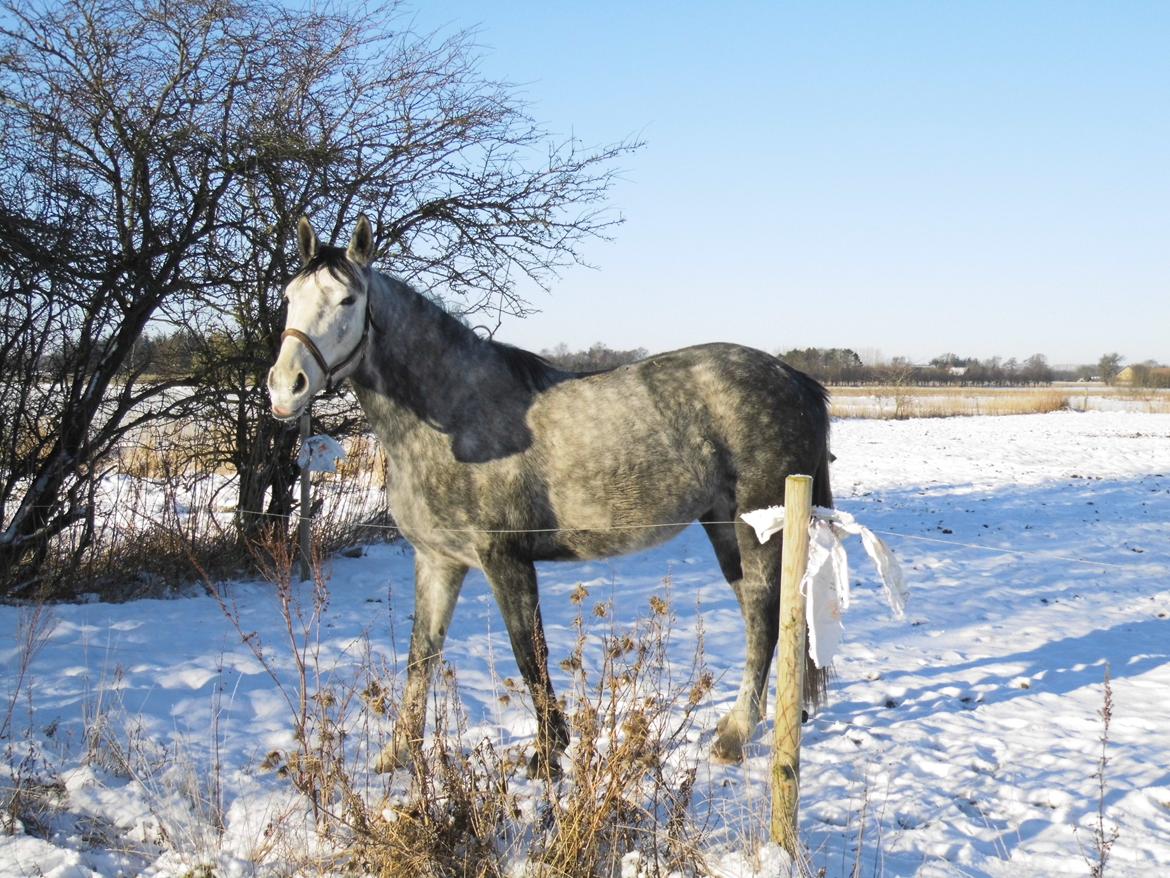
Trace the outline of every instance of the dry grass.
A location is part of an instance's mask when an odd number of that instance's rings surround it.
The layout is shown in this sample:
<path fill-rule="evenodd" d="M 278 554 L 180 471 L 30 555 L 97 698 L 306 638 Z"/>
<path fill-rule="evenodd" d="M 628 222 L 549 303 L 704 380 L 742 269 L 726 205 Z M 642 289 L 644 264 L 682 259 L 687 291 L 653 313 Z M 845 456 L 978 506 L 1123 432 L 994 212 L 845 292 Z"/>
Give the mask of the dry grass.
<path fill-rule="evenodd" d="M 156 480 L 197 476 L 209 474 L 231 475 L 232 469 L 221 462 L 223 449 L 229 447 L 230 437 L 216 434 L 215 428 L 203 423 L 184 421 L 164 424 L 151 424 L 133 434 L 133 438 L 121 443 L 112 455 L 118 472 L 137 479 Z"/>
<path fill-rule="evenodd" d="M 336 473 L 315 473 L 313 477 L 314 515 L 313 538 L 326 552 L 361 543 L 382 542 L 395 539 L 399 536 L 388 511 L 385 495 L 387 460 L 381 444 L 370 434 L 349 438 L 344 443 L 346 456 L 338 461 Z"/>
<path fill-rule="evenodd" d="M 1032 414 L 1064 410 L 1070 407 L 1069 394 L 1049 388 L 961 388 L 894 386 L 875 386 L 871 387 L 832 387 L 832 410 L 834 416 L 885 419 L 933 418 L 959 416 Z"/>
<path fill-rule="evenodd" d="M 34 419 L 27 415 L 23 428 L 17 431 L 15 448 L 12 458 L 34 468 L 44 463 L 48 458 L 59 430 L 58 424 L 51 418 L 42 417 Z"/>
<path fill-rule="evenodd" d="M 49 640 L 57 623 L 53 611 L 42 604 L 31 604 L 22 608 L 14 645 L 16 649 L 15 675 L 8 681 L 9 689 L 0 726 L 0 741 L 5 742 L 2 753 L 3 764 L 0 768 L 0 832 L 8 834 L 26 831 L 35 831 L 46 823 L 45 816 L 56 809 L 65 793 L 64 786 L 47 765 L 41 746 L 31 733 L 35 712 L 31 667 L 36 656 Z M 27 715 L 22 736 L 15 735 L 17 708 L 22 700 L 27 701 Z"/>
<path fill-rule="evenodd" d="M 384 489 L 386 484 L 386 475 L 387 459 L 381 443 L 371 434 L 348 438 L 343 444 L 347 455 L 338 462 L 336 474 L 326 474 L 338 480 L 347 481 L 364 480 L 368 488 Z"/>
<path fill-rule="evenodd" d="M 1170 413 L 1170 390 L 1135 389 L 1094 385 L 1068 385 L 1037 387 L 928 387 L 889 385 L 885 386 L 840 386 L 831 388 L 833 415 L 837 417 L 888 419 L 931 418 L 961 416 L 998 416 L 1045 413 L 1064 410 L 1086 411 L 1091 410 L 1123 409 L 1151 413 Z"/>
<path fill-rule="evenodd" d="M 80 524 L 59 534 L 41 570 L 44 581 L 58 584 L 56 591 L 45 590 L 45 597 L 72 597 L 89 591 L 112 601 L 171 595 L 200 581 L 202 570 L 217 576 L 232 576 L 249 570 L 251 557 L 241 543 L 235 524 L 237 485 L 234 470 L 222 463 L 219 440 L 191 424 L 153 427 L 136 432 L 100 462 L 103 475 L 94 488 L 92 534 Z M 357 544 L 393 540 L 398 536 L 385 502 L 386 462 L 383 450 L 370 434 L 349 439 L 337 473 L 313 473 L 312 526 L 314 540 L 327 553 Z M 292 531 L 298 526 L 295 512 L 290 521 L 273 520 L 274 526 Z"/>
<path fill-rule="evenodd" d="M 327 578 L 315 562 L 313 582 L 298 586 L 294 580 L 295 554 L 292 547 L 274 542 L 263 546 L 261 562 L 276 587 L 288 641 L 262 644 L 243 628 L 229 596 L 220 594 L 222 608 L 269 674 L 288 708 L 294 743 L 289 750 L 269 753 L 261 767 L 279 772 L 301 796 L 320 837 L 316 867 L 393 878 L 504 878 L 520 863 L 531 878 L 617 878 L 633 854 L 644 878 L 701 875 L 703 833 L 690 818 L 696 768 L 679 757 L 695 714 L 713 683 L 698 657 L 686 679 L 672 679 L 667 650 L 674 618 L 666 598 L 652 598 L 646 619 L 600 634 L 586 632 L 585 616 L 613 618 L 609 603 L 587 606 L 588 591 L 579 587 L 574 599 L 578 606 L 576 646 L 562 664 L 574 677 L 563 701 L 574 741 L 561 760 L 563 777 L 526 780 L 524 745 L 508 747 L 490 739 L 472 740 L 453 668 L 443 665 L 432 691 L 433 730 L 413 754 L 414 765 L 404 789 L 401 775 L 387 787 L 369 775 L 368 762 L 384 743 L 386 727 L 400 715 L 402 694 L 398 676 L 375 664 L 370 648 L 348 656 L 346 673 L 325 665 L 319 640 L 328 604 Z M 501 700 L 528 696 L 503 680 Z M 290 660 L 297 673 L 291 683 L 276 667 Z M 288 848 L 274 840 L 271 850 Z"/>

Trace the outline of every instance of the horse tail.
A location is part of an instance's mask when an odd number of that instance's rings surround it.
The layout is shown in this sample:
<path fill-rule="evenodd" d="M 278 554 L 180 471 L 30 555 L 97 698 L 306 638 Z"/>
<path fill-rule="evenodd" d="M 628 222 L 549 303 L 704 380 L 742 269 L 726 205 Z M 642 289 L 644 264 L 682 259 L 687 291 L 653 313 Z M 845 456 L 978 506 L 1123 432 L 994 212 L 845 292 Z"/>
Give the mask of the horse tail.
<path fill-rule="evenodd" d="M 809 414 L 813 433 L 813 446 L 820 449 L 819 460 L 813 473 L 812 503 L 823 508 L 832 508 L 833 502 L 829 473 L 829 464 L 834 458 L 829 449 L 830 427 L 830 405 L 829 392 L 823 384 L 805 373 L 784 364 L 791 378 L 798 386 L 805 412 Z"/>
<path fill-rule="evenodd" d="M 830 668 L 818 668 L 806 649 L 805 659 L 803 699 L 806 711 L 811 714 L 823 707 L 827 701 L 828 683 L 831 675 Z M 824 431 L 823 451 L 813 479 L 812 501 L 815 506 L 826 508 L 833 508 L 833 501 L 829 471 L 831 462 L 834 458 L 829 449 L 828 434 L 828 402 L 826 393 L 825 402 Z"/>
<path fill-rule="evenodd" d="M 824 508 L 832 508 L 834 504 L 830 478 L 830 464 L 834 457 L 829 450 L 828 443 L 828 437 L 826 434 L 822 456 L 814 475 L 812 494 L 812 505 Z"/>

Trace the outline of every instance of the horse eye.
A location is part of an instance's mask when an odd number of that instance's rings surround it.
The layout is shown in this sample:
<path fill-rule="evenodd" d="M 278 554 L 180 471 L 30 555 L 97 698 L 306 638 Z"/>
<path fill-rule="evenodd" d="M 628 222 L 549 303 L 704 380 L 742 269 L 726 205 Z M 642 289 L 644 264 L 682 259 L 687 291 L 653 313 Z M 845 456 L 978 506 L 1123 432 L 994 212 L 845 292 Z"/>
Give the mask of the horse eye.
<path fill-rule="evenodd" d="M 356 302 L 356 298 L 353 296 L 348 296 L 341 300 L 341 305 L 351 305 Z"/>

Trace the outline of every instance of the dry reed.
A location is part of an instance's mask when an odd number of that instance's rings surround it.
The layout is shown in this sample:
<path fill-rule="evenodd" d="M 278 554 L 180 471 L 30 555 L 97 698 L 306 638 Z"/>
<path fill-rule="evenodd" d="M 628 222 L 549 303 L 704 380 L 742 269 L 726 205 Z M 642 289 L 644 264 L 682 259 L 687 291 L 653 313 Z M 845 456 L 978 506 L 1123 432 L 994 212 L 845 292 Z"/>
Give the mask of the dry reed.
<path fill-rule="evenodd" d="M 961 416 L 1002 416 L 1046 413 L 1064 410 L 1089 411 L 1119 408 L 1150 413 L 1170 413 L 1170 391 L 1081 384 L 1033 387 L 986 387 L 889 385 L 873 386 L 838 386 L 831 388 L 833 415 L 837 417 L 883 419 L 933 418 Z"/>

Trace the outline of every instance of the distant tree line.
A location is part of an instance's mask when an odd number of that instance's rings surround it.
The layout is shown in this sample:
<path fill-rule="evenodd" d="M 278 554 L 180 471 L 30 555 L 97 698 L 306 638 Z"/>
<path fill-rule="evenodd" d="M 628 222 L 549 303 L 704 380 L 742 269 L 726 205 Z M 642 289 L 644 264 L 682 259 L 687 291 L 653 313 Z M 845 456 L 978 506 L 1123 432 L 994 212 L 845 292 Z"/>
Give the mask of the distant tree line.
<path fill-rule="evenodd" d="M 1038 385 L 1064 380 L 1089 380 L 1095 377 L 1110 383 L 1120 374 L 1120 356 L 1115 354 L 1104 355 L 1097 365 L 1084 365 L 1073 368 L 1057 369 L 1050 365 L 1045 355 L 1037 353 L 1024 360 L 995 357 L 985 359 L 958 356 L 952 353 L 944 353 L 923 364 L 917 364 L 899 356 L 880 364 L 864 364 L 856 351 L 840 348 L 807 348 L 790 350 L 778 354 L 782 360 L 828 384 L 909 384 L 927 386 L 1007 386 Z M 1154 369 L 1149 374 L 1160 374 Z"/>
<path fill-rule="evenodd" d="M 874 379 L 873 369 L 864 365 L 860 357 L 855 351 L 845 348 L 809 348 L 799 349 L 795 348 L 779 355 L 782 359 L 790 365 L 815 377 L 822 382 L 832 384 L 865 383 Z"/>
<path fill-rule="evenodd" d="M 1118 374 L 1120 381 L 1120 376 L 1124 375 L 1125 383 L 1129 386 L 1137 388 L 1170 388 L 1170 368 L 1158 364 L 1154 362 L 1146 362 L 1139 364 L 1133 364 Z"/>
<path fill-rule="evenodd" d="M 1170 369 L 1151 361 L 1122 368 L 1123 358 L 1119 353 L 1104 353 L 1097 363 L 1061 368 L 1052 367 L 1044 354 L 1037 353 L 1023 360 L 995 357 L 984 359 L 944 353 L 923 364 L 916 364 L 903 357 L 895 357 L 884 363 L 866 365 L 852 348 L 792 348 L 777 355 L 787 363 L 830 385 L 844 385 L 991 386 L 1021 386 L 1049 384 L 1055 381 L 1080 381 L 1099 380 L 1107 384 L 1119 382 L 1128 386 L 1154 388 L 1170 387 Z M 646 348 L 622 350 L 597 342 L 587 349 L 573 351 L 564 342 L 541 352 L 542 356 L 560 368 L 576 371 L 593 371 L 613 368 L 647 357 Z M 170 341 L 168 351 L 177 346 L 177 341 Z M 181 355 L 177 349 L 172 355 Z"/>
<path fill-rule="evenodd" d="M 570 371 L 588 372 L 612 369 L 645 358 L 648 354 L 647 349 L 641 348 L 626 350 L 612 349 L 598 341 L 585 350 L 571 351 L 565 343 L 560 343 L 555 348 L 542 350 L 540 355 L 558 367 Z"/>

